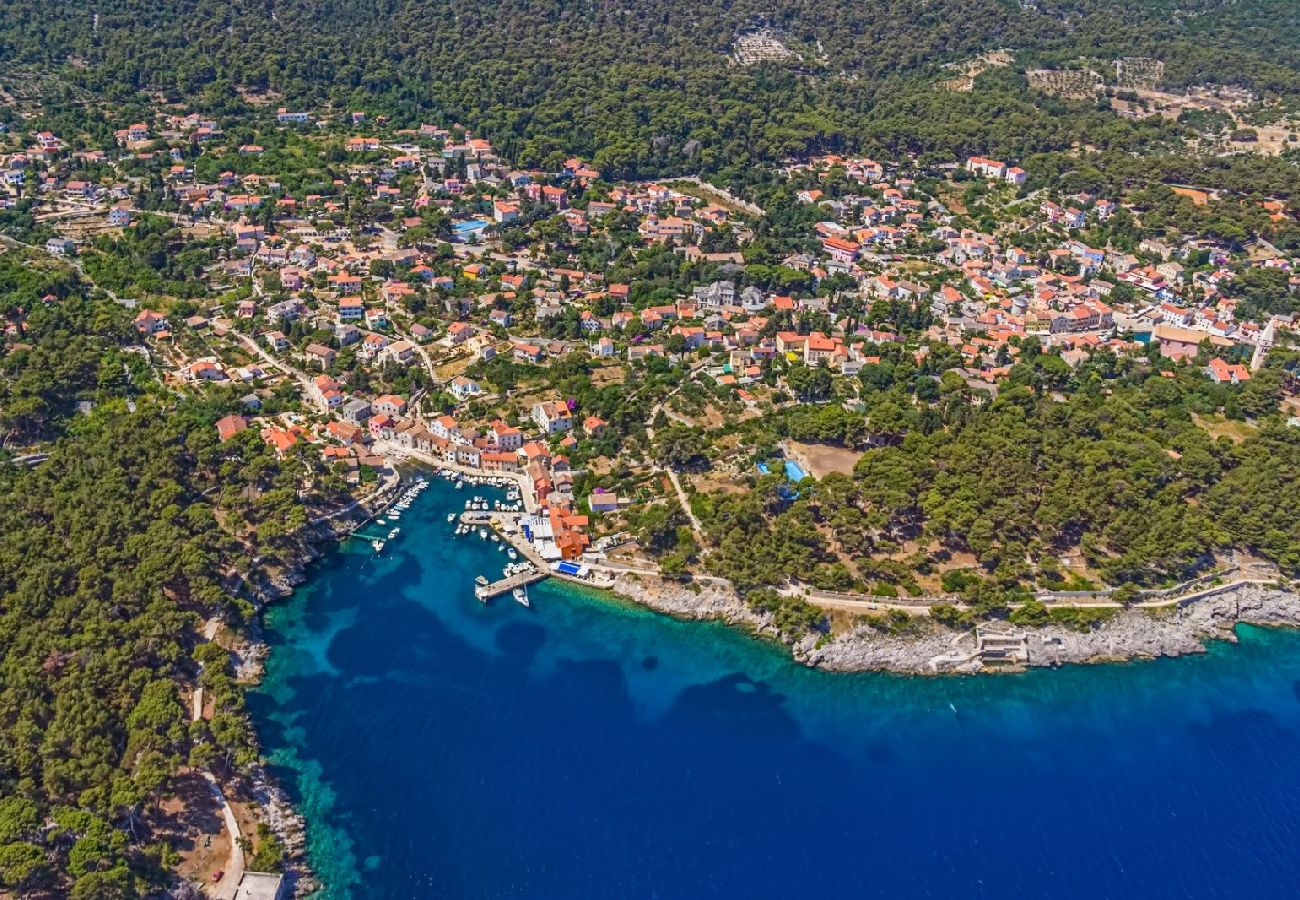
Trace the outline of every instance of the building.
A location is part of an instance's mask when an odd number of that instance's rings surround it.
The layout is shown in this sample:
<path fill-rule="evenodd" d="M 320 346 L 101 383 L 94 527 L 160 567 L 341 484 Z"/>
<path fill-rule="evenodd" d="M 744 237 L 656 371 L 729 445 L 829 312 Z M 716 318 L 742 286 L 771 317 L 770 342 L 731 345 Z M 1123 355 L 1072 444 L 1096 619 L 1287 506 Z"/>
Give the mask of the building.
<path fill-rule="evenodd" d="M 548 435 L 569 431 L 572 427 L 573 419 L 572 413 L 565 404 L 554 402 L 540 402 L 533 405 L 532 417 L 534 421 L 543 432 Z"/>
<path fill-rule="evenodd" d="M 234 896 L 234 900 L 281 900 L 285 896 L 283 876 L 279 874 L 245 871 L 241 877 Z"/>
<path fill-rule="evenodd" d="M 369 402 L 360 398 L 355 398 L 343 404 L 339 413 L 341 418 L 346 422 L 360 426 L 371 416 L 371 406 Z"/>
<path fill-rule="evenodd" d="M 1219 357 L 1211 359 L 1206 369 L 1208 375 L 1215 383 L 1238 385 L 1250 380 L 1249 370 L 1244 365 L 1227 362 Z"/>

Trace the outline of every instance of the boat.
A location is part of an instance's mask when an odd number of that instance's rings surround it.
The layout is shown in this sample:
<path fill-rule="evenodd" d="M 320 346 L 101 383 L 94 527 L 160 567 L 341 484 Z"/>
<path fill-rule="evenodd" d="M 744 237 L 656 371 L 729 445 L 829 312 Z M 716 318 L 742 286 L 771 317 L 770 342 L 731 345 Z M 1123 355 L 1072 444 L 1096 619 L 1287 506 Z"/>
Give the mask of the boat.
<path fill-rule="evenodd" d="M 392 539 L 396 537 L 400 532 L 400 528 L 395 528 L 389 532 L 388 539 Z"/>
<path fill-rule="evenodd" d="M 480 527 L 478 530 L 478 532 L 480 539 L 486 540 L 488 535 L 487 529 Z"/>
<path fill-rule="evenodd" d="M 391 511 L 387 514 L 389 518 L 395 520 L 400 519 L 401 515 L 400 511 Z"/>
<path fill-rule="evenodd" d="M 373 548 L 376 553 L 381 552 L 384 546 L 384 541 L 376 539 L 371 542 Z"/>
<path fill-rule="evenodd" d="M 447 523 L 451 523 L 455 521 L 456 517 L 455 513 L 449 513 L 447 517 Z"/>
<path fill-rule="evenodd" d="M 459 490 L 463 488 L 464 482 L 460 480 L 457 480 L 455 486 L 456 489 Z"/>
<path fill-rule="evenodd" d="M 516 588 L 512 591 L 512 595 L 519 604 L 525 607 L 530 607 L 530 602 L 525 588 L 521 586 Z"/>
<path fill-rule="evenodd" d="M 490 537 L 493 542 L 499 542 L 500 540 L 499 536 L 497 534 L 493 533 Z"/>
<path fill-rule="evenodd" d="M 512 560 L 516 560 L 518 555 L 514 548 L 507 548 L 506 553 L 507 551 L 508 558 Z"/>
<path fill-rule="evenodd" d="M 376 520 L 376 524 L 381 525 L 386 525 L 387 523 L 385 519 L 380 518 Z"/>
<path fill-rule="evenodd" d="M 489 583 L 487 577 L 483 575 L 476 576 L 475 582 L 478 586 L 482 587 L 486 587 Z"/>

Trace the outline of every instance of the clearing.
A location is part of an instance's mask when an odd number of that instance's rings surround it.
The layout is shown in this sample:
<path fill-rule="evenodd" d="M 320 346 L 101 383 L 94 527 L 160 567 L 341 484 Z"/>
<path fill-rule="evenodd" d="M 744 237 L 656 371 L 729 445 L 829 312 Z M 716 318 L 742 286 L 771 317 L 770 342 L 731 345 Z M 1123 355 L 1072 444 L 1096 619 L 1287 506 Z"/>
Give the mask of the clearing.
<path fill-rule="evenodd" d="M 849 475 L 853 473 L 856 462 L 863 456 L 863 452 L 830 445 L 805 443 L 789 439 L 784 443 L 787 455 L 802 465 L 805 470 L 819 479 L 832 472 Z"/>

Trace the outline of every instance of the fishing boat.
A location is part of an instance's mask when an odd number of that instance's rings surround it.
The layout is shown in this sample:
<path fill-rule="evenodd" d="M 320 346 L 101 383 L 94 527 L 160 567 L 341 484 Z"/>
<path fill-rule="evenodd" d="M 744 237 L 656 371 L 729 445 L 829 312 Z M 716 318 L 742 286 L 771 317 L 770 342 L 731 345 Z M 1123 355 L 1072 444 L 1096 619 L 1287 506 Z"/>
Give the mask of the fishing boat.
<path fill-rule="evenodd" d="M 530 602 L 525 587 L 521 586 L 516 588 L 512 591 L 512 595 L 519 604 L 525 607 L 530 607 Z"/>

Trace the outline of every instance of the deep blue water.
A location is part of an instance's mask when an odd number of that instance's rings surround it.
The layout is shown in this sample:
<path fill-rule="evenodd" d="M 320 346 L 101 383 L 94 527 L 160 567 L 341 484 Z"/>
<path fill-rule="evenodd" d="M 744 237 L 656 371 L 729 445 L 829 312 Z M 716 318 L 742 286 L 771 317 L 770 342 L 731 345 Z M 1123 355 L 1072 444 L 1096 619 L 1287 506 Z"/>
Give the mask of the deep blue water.
<path fill-rule="evenodd" d="M 529 611 L 505 597 L 484 608 L 471 595 L 475 574 L 497 575 L 506 560 L 488 541 L 452 538 L 444 517 L 466 497 L 438 480 L 401 520 L 402 534 L 378 559 L 358 540 L 325 558 L 306 587 L 267 616 L 273 652 L 262 691 L 251 702 L 268 754 L 310 821 L 310 859 L 332 898 L 519 897 L 1293 897 L 1300 896 L 1300 635 L 1243 628 L 1240 642 L 1194 658 L 991 677 L 930 679 L 822 673 L 795 666 L 781 651 L 716 624 L 682 623 L 563 586 L 538 585 Z"/>

